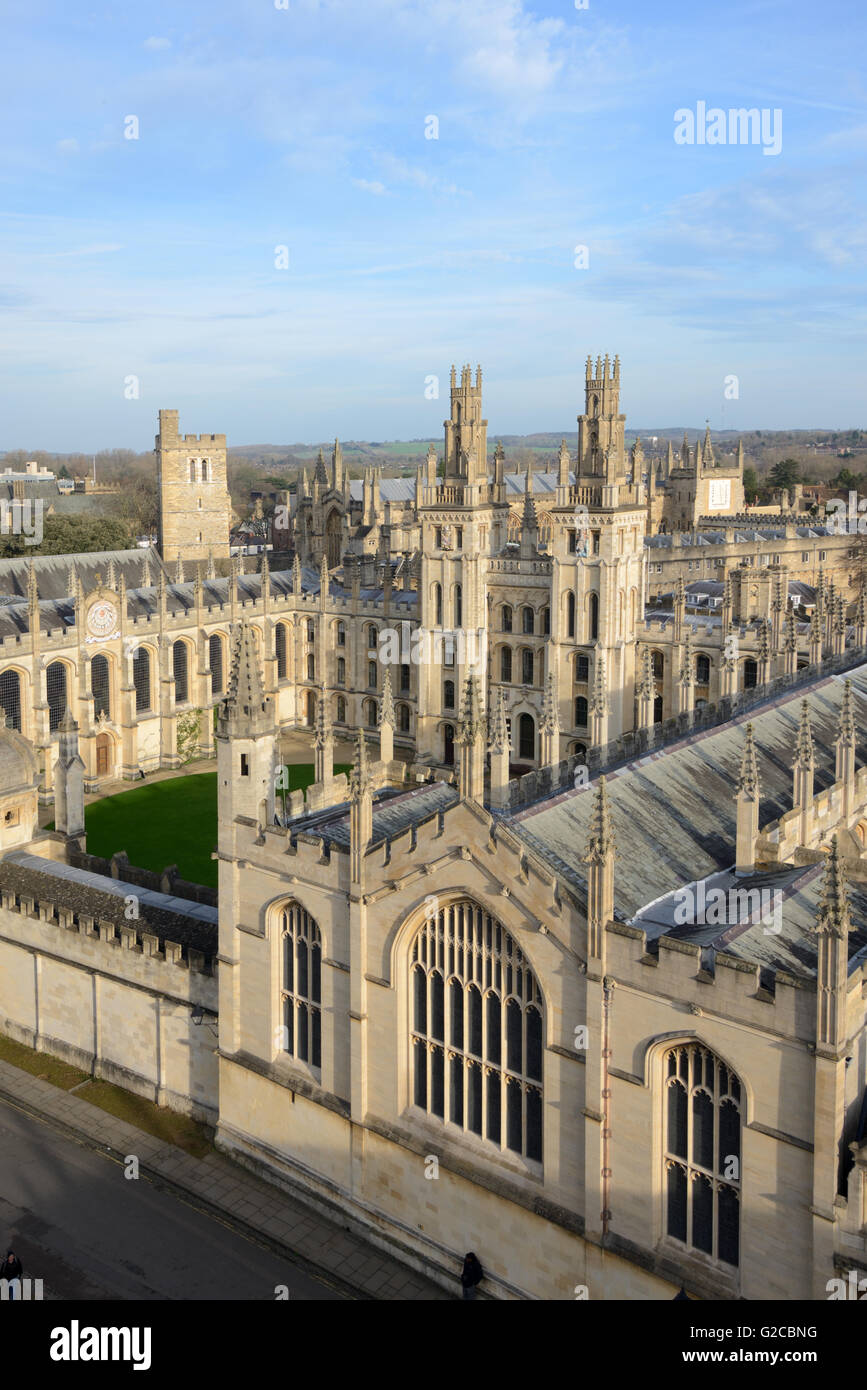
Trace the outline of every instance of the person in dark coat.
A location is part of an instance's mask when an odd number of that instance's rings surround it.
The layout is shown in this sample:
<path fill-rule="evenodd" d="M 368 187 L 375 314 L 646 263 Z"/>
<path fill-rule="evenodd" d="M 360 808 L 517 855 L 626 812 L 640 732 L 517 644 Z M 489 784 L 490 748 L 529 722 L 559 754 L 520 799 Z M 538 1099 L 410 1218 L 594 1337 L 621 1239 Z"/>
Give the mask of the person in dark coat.
<path fill-rule="evenodd" d="M 466 1300 L 477 1298 L 477 1286 L 484 1277 L 484 1272 L 479 1260 L 472 1251 L 465 1255 L 460 1278 L 462 1289 L 462 1297 Z"/>
<path fill-rule="evenodd" d="M 12 1281 L 21 1279 L 23 1275 L 23 1265 L 10 1247 L 0 1269 L 0 1278 L 6 1279 L 9 1283 L 9 1298 L 14 1300 L 15 1292 Z"/>

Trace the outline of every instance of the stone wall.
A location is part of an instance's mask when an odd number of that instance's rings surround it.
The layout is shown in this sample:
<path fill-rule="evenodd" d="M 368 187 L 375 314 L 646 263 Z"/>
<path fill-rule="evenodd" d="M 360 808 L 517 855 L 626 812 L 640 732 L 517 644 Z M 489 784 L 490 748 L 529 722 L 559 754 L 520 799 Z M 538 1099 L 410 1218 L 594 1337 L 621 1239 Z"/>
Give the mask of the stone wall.
<path fill-rule="evenodd" d="M 93 1074 L 174 1110 L 213 1123 L 217 1108 L 217 983 L 201 952 L 161 939 L 131 924 L 121 927 L 42 901 L 3 891 L 0 909 L 0 1030 L 20 1042 L 63 1059 Z M 201 1022 L 194 1023 L 194 1010 L 201 1011 Z"/>

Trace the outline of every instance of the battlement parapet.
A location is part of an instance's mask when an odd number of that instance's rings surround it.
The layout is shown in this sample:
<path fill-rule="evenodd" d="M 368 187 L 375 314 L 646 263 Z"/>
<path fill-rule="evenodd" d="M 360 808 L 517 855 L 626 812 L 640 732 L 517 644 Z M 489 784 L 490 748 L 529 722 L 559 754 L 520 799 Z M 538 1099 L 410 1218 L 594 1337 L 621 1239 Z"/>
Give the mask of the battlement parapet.
<path fill-rule="evenodd" d="M 27 894 L 18 894 L 4 888 L 0 894 L 0 906 L 6 911 L 96 941 L 114 951 L 132 952 L 182 968 L 191 973 L 211 976 L 213 971 L 202 951 L 147 930 L 145 922 L 139 927 L 133 922 L 118 928 L 116 924 L 106 919 L 97 919 L 86 913 L 73 911 L 48 899 L 37 899 Z"/>

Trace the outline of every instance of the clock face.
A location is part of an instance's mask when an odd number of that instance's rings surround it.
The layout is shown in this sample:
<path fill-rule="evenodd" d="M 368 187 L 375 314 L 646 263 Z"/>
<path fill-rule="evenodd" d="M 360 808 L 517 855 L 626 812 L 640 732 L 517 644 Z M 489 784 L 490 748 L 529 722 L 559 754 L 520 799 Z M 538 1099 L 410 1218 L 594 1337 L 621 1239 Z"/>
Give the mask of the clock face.
<path fill-rule="evenodd" d="M 90 634 L 95 637 L 104 638 L 116 630 L 118 618 L 117 608 L 113 603 L 107 600 L 99 600 L 90 607 L 87 618 L 87 627 Z"/>

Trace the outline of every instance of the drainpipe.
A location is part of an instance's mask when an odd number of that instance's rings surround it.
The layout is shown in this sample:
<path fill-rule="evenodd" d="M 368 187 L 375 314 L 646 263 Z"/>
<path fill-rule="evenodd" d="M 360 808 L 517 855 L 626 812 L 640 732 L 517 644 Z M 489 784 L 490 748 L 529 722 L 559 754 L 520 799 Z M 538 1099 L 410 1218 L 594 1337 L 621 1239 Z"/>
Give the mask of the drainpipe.
<path fill-rule="evenodd" d="M 610 1036 L 610 1010 L 615 983 L 611 976 L 604 976 L 602 984 L 602 1050 L 601 1054 L 602 1142 L 602 1210 L 601 1215 L 603 1244 L 608 1235 L 611 1216 L 610 1203 L 610 1185 L 612 1172 L 610 1164 L 611 1116 L 611 1091 L 609 1082 Z"/>

